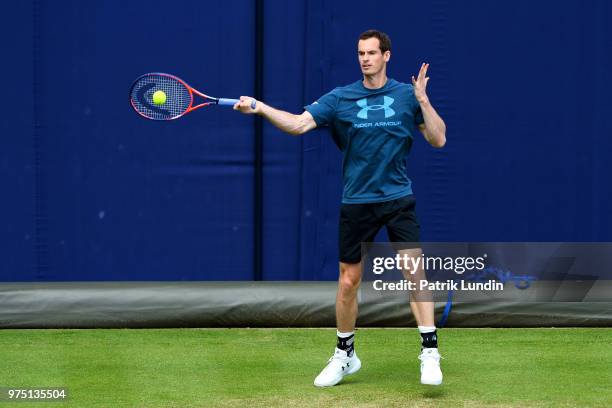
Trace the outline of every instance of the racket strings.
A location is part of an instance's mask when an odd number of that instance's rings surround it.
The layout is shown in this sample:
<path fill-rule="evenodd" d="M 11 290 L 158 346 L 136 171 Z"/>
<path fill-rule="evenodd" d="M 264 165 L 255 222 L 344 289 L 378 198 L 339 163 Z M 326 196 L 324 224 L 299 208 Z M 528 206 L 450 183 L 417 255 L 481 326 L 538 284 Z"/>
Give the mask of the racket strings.
<path fill-rule="evenodd" d="M 180 81 L 172 76 L 157 74 L 147 74 L 138 79 L 134 84 L 131 91 L 130 96 L 133 107 L 141 114 L 149 119 L 160 120 L 165 120 L 174 119 L 185 113 L 192 103 L 192 96 L 187 87 Z M 153 100 L 153 94 L 157 91 L 163 91 L 166 96 L 166 101 L 162 104 L 156 105 Z"/>

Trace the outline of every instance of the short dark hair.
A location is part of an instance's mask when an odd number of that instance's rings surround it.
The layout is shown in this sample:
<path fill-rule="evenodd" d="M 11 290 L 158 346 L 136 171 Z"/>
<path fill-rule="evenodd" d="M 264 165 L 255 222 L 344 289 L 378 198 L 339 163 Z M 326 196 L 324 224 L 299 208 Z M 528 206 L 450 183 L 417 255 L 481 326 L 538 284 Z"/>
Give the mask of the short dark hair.
<path fill-rule="evenodd" d="M 364 32 L 359 36 L 359 40 L 363 40 L 371 38 L 377 38 L 379 41 L 379 47 L 383 55 L 387 51 L 391 51 L 391 41 L 389 37 L 386 33 L 377 30 L 371 29 Z"/>

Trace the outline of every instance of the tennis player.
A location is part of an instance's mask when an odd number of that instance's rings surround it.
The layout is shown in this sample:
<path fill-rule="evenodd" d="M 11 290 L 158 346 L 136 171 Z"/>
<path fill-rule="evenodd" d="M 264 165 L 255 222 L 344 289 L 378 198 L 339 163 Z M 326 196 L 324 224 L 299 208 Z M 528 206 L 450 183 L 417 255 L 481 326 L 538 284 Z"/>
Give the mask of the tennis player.
<path fill-rule="evenodd" d="M 250 107 L 254 98 L 242 96 L 233 108 L 247 114 L 259 114 L 283 131 L 293 135 L 301 135 L 317 127 L 329 126 L 336 142 L 343 152 L 343 176 L 344 186 L 339 227 L 339 278 L 336 302 L 337 342 L 335 352 L 314 382 L 317 387 L 336 386 L 346 375 L 356 373 L 362 365 L 355 351 L 355 326 L 357 314 L 357 292 L 362 278 L 361 243 L 373 241 L 378 231 L 385 225 L 390 242 L 419 242 L 419 226 L 415 212 L 415 201 L 410 180 L 406 174 L 405 156 L 409 153 L 417 127 L 432 147 L 441 148 L 446 144 L 445 124 L 431 104 L 426 93 L 428 64 L 423 63 L 416 79 L 412 76 L 412 84 L 402 83 L 387 77 L 386 68 L 391 56 L 391 40 L 384 32 L 369 30 L 360 35 L 358 42 L 358 58 L 363 78 L 351 84 L 336 88 L 305 108 L 304 113 L 297 115 L 278 110 L 258 100 L 255 108 Z M 411 296 L 410 305 L 421 335 L 421 384 L 436 385 L 442 384 L 433 302 L 419 300 Z M 420 256 L 420 249 L 405 249 L 410 256 Z"/>

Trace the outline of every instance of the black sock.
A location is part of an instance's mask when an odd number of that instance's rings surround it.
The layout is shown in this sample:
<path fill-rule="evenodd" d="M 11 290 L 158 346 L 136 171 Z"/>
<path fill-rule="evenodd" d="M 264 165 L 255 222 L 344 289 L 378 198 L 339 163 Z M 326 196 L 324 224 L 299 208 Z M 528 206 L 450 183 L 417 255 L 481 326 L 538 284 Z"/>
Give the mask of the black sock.
<path fill-rule="evenodd" d="M 437 340 L 437 331 L 432 331 L 434 332 L 425 333 L 421 333 L 422 341 L 422 348 L 436 348 L 438 347 Z"/>
<path fill-rule="evenodd" d="M 336 346 L 338 349 L 346 351 L 348 357 L 352 356 L 354 352 L 354 334 L 353 334 L 348 337 L 342 338 L 341 337 L 337 337 L 337 346 Z"/>

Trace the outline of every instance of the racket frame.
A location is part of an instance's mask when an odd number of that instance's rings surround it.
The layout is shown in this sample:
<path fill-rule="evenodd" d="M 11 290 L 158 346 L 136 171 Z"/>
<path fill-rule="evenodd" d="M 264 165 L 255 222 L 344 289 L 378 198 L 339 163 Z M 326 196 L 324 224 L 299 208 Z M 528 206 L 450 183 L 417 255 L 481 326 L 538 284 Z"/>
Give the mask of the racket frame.
<path fill-rule="evenodd" d="M 172 120 L 177 119 L 192 111 L 208 105 L 219 104 L 219 100 L 223 98 L 216 98 L 205 94 L 192 87 L 180 78 L 171 74 L 156 72 L 148 73 L 139 76 L 133 83 L 131 89 L 133 89 L 134 85 L 144 77 L 155 75 L 164 76 L 170 78 L 179 82 L 189 91 L 190 99 L 189 105 L 185 111 L 178 115 L 167 119 L 156 119 L 145 115 L 136 108 L 132 99 L 132 93 L 130 89 L 130 103 L 135 111 L 144 118 L 152 120 Z M 199 96 L 209 101 L 193 106 L 194 100 L 194 93 Z M 238 100 L 229 99 L 225 99 L 225 101 L 233 101 L 238 102 Z M 228 103 L 224 103 L 224 105 L 228 105 Z"/>

